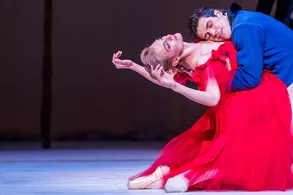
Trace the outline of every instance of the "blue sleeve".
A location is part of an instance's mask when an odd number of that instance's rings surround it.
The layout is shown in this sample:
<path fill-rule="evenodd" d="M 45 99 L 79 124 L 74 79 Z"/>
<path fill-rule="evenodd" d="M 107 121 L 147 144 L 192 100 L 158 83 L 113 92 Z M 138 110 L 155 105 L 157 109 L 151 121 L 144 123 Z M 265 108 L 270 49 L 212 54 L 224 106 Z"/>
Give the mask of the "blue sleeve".
<path fill-rule="evenodd" d="M 235 74 L 234 79 L 232 83 L 232 91 L 238 91 L 245 90 L 253 88 L 259 85 L 262 77 L 263 71 L 263 59 L 264 47 L 265 29 L 259 25 L 251 24 L 241 24 L 238 26 L 234 27 L 232 34 L 232 39 L 235 46 L 237 50 L 237 58 L 238 68 Z"/>

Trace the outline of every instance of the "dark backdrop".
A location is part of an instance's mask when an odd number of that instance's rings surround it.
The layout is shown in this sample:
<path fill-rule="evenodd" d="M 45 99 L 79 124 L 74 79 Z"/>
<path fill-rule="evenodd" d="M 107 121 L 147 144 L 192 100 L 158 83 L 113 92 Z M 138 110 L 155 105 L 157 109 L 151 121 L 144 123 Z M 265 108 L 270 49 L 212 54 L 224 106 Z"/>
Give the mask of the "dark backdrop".
<path fill-rule="evenodd" d="M 53 100 L 52 123 L 52 138 L 57 139 L 85 139 L 89 140 L 106 139 L 157 139 L 168 138 L 184 130 L 193 124 L 204 112 L 205 108 L 167 89 L 154 85 L 137 74 L 128 70 L 116 70 L 111 61 L 112 53 L 122 49 L 124 58 L 129 58 L 140 63 L 139 54 L 143 47 L 152 42 L 155 38 L 170 33 L 181 32 L 187 41 L 191 41 L 187 29 L 187 22 L 189 17 L 194 9 L 203 6 L 212 6 L 220 8 L 228 8 L 233 1 L 229 0 L 207 0 L 203 1 L 189 0 L 109 0 L 105 1 L 91 0 L 54 0 L 53 12 Z M 0 0 L 0 101 L 0 138 L 6 140 L 28 140 L 39 139 L 40 131 L 41 82 L 43 39 L 43 2 L 39 0 Z M 245 9 L 254 10 L 257 0 L 237 0 Z"/>

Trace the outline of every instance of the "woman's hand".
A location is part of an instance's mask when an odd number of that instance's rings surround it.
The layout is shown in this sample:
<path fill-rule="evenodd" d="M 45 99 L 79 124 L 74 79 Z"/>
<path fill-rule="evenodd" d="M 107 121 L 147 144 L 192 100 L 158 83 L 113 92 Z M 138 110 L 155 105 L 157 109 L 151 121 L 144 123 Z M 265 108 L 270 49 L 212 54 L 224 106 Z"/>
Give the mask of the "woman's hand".
<path fill-rule="evenodd" d="M 149 66 L 151 67 L 151 77 L 158 81 L 161 86 L 168 88 L 172 88 L 176 86 L 176 83 L 173 77 L 175 75 L 171 74 L 170 75 L 164 71 L 162 66 L 160 65 L 158 65 L 154 68 L 153 66 Z"/>
<path fill-rule="evenodd" d="M 114 53 L 112 58 L 112 62 L 116 67 L 118 69 L 129 69 L 133 68 L 134 64 L 133 61 L 129 60 L 124 60 L 118 59 L 121 57 L 122 53 L 122 51 L 117 51 L 119 52 Z"/>
<path fill-rule="evenodd" d="M 180 73 L 184 73 L 192 77 L 192 75 L 194 72 L 194 71 L 186 69 L 186 68 L 180 65 L 177 65 L 175 68 L 176 72 L 175 70 L 175 73 L 179 72 Z"/>

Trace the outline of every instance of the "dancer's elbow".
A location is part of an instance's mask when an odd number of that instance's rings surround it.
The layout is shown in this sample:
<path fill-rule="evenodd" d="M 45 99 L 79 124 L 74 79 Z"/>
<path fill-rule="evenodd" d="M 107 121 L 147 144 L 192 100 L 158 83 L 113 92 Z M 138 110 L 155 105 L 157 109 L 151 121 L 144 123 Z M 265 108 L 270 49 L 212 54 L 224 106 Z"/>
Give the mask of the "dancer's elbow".
<path fill-rule="evenodd" d="M 207 105 L 207 106 L 212 107 L 216 106 L 219 102 L 220 100 L 220 93 L 212 93 L 210 94 L 209 95 Z"/>

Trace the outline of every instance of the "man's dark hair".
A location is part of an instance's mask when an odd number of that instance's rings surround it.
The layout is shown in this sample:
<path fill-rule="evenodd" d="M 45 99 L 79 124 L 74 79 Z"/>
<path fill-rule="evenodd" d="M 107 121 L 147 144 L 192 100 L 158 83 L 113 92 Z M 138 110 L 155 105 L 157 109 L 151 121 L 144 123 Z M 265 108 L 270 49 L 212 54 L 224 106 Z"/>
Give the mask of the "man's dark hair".
<path fill-rule="evenodd" d="M 189 31 L 189 35 L 193 37 L 193 38 L 197 38 L 198 36 L 197 31 L 199 19 L 202 17 L 208 18 L 209 17 L 216 17 L 216 16 L 214 12 L 216 9 L 226 15 L 227 11 L 223 9 L 219 9 L 206 7 L 201 7 L 203 8 L 196 9 L 193 13 L 191 17 L 189 19 L 188 25 Z"/>

